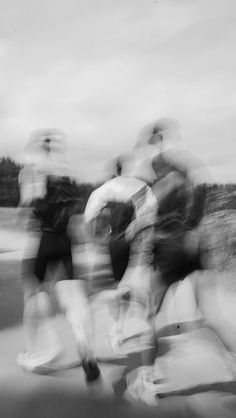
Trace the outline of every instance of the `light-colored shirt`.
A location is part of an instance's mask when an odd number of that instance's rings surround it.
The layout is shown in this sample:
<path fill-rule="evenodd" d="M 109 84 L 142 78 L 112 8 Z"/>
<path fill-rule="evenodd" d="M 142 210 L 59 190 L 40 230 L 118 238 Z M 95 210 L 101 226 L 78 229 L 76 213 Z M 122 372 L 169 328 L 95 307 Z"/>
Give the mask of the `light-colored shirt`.
<path fill-rule="evenodd" d="M 157 201 L 150 187 L 147 186 L 146 183 L 136 178 L 123 176 L 119 176 L 109 180 L 100 187 L 91 193 L 85 209 L 84 218 L 86 222 L 90 222 L 100 214 L 102 210 L 110 201 L 127 202 L 132 199 L 135 207 L 136 218 L 144 215 L 152 218 L 156 216 L 157 210 Z"/>

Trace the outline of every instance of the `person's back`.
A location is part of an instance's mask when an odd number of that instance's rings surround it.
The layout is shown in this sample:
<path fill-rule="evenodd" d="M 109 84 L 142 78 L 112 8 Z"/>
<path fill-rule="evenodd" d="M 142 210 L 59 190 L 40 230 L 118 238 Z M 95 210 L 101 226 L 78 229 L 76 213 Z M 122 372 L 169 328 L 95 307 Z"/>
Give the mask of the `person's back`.
<path fill-rule="evenodd" d="M 34 210 L 36 218 L 41 221 L 41 226 L 43 230 L 49 230 L 53 232 L 61 232 L 66 230 L 71 217 L 75 213 L 76 209 L 77 196 L 76 195 L 76 185 L 69 177 L 65 176 L 56 176 L 48 175 L 46 182 L 46 193 L 44 197 L 36 200 Z"/>
<path fill-rule="evenodd" d="M 119 176 L 108 181 L 103 185 L 91 194 L 85 210 L 85 221 L 90 222 L 100 214 L 103 208 L 108 207 L 110 211 L 110 233 L 109 246 L 114 275 L 115 280 L 120 281 L 130 260 L 130 244 L 126 238 L 126 231 L 128 226 L 135 217 L 147 217 L 152 216 L 156 209 L 156 200 L 150 188 L 141 180 L 133 177 Z M 143 248 L 142 244 L 137 245 L 132 243 L 132 265 L 139 261 L 136 253 L 141 254 Z"/>
<path fill-rule="evenodd" d="M 162 152 L 153 159 L 153 168 L 157 176 L 157 180 L 152 187 L 152 189 L 158 200 L 158 204 L 157 221 L 160 228 L 172 228 L 177 224 L 187 228 L 189 227 L 188 222 L 194 201 L 195 188 L 188 174 L 188 171 L 169 160 L 168 159 L 168 152 Z"/>
<path fill-rule="evenodd" d="M 153 128 L 154 136 L 159 144 L 160 151 L 153 159 L 152 164 L 156 177 L 156 182 L 153 184 L 152 189 L 158 201 L 157 219 L 155 231 L 154 250 L 154 266 L 158 269 L 166 284 L 169 285 L 173 282 L 182 279 L 195 270 L 201 268 L 199 238 L 197 233 L 194 229 L 200 221 L 203 211 L 203 207 L 200 211 L 201 213 L 197 220 L 193 218 L 195 200 L 196 186 L 192 173 L 199 163 L 191 154 L 179 147 L 174 147 L 175 135 L 175 123 L 168 120 L 164 119 L 155 123 Z M 168 144 L 168 134 L 171 139 Z"/>

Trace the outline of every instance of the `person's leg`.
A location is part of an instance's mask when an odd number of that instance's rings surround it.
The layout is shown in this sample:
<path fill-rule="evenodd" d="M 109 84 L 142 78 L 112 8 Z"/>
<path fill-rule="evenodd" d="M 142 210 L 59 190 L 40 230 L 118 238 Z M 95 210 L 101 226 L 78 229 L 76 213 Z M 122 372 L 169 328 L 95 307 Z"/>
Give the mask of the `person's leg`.
<path fill-rule="evenodd" d="M 40 319 L 39 317 L 38 300 L 38 293 L 39 291 L 38 282 L 34 276 L 32 267 L 34 263 L 34 259 L 26 259 L 22 261 L 22 274 L 23 288 L 24 298 L 23 321 L 23 327 L 25 343 L 26 351 L 29 355 L 35 354 L 37 351 L 37 336 Z"/>
<path fill-rule="evenodd" d="M 39 299 L 40 320 L 39 335 L 42 346 L 42 348 L 46 348 L 45 356 L 44 354 L 42 357 L 46 363 L 48 357 L 51 362 L 50 358 L 55 359 L 62 354 L 62 350 L 61 345 L 56 327 L 56 314 L 55 291 L 55 287 L 54 282 L 49 281 L 41 284 L 41 290 L 38 297 Z M 51 275 L 51 270 L 49 274 Z"/>
<path fill-rule="evenodd" d="M 148 331 L 149 333 L 150 325 L 151 310 L 153 309 L 153 296 L 155 291 L 153 287 L 154 282 L 153 277 L 154 272 L 152 266 L 144 265 L 137 265 L 129 266 L 124 277 L 121 282 L 118 288 L 118 293 L 120 300 L 121 311 L 119 321 L 119 326 L 123 340 L 129 339 L 133 336 L 140 337 L 142 340 Z"/>
<path fill-rule="evenodd" d="M 26 352 L 31 354 L 37 352 L 37 335 L 39 319 L 38 310 L 37 295 L 39 290 L 38 287 L 38 282 L 34 274 L 35 257 L 37 253 L 40 240 L 40 235 L 38 234 L 29 232 L 27 237 L 26 244 L 24 250 L 24 255 L 21 264 L 21 276 L 23 291 L 24 302 L 23 315 L 23 328 L 25 343 Z"/>
<path fill-rule="evenodd" d="M 100 376 L 100 371 L 97 365 L 92 348 L 93 346 L 93 320 L 88 300 L 83 288 L 83 283 L 79 280 L 63 280 L 56 283 L 55 285 L 58 301 L 72 329 L 76 339 L 77 345 L 77 351 L 79 356 L 82 361 L 82 365 L 86 374 L 87 382 L 94 381 Z"/>
<path fill-rule="evenodd" d="M 109 311 L 110 315 L 114 322 L 111 327 L 109 332 L 110 336 L 110 343 L 114 350 L 117 350 L 122 340 L 122 336 L 123 324 L 128 302 L 127 298 L 120 297 L 119 292 L 115 291 L 113 297 L 109 304 Z M 111 265 L 114 279 L 116 283 L 119 283 L 124 275 L 128 265 L 130 253 L 130 245 L 124 238 L 116 239 L 115 237 L 111 237 L 109 243 L 109 250 L 111 261 Z"/>
<path fill-rule="evenodd" d="M 155 362 L 158 357 L 158 337 L 156 329 L 156 324 L 158 321 L 158 315 L 162 308 L 168 290 L 170 286 L 189 272 L 198 265 L 197 260 L 191 257 L 196 257 L 197 253 L 195 250 L 195 241 L 191 240 L 191 255 L 189 249 L 189 240 L 187 246 L 185 246 L 184 234 L 177 235 L 173 234 L 157 243 L 155 256 L 156 274 L 156 297 L 154 315 L 149 319 L 152 325 L 148 343 L 149 343 L 149 350 L 145 350 L 142 355 L 142 360 L 143 366 L 138 370 L 138 374 L 135 377 L 130 390 L 131 396 L 149 404 L 155 404 L 157 394 L 166 390 L 166 382 L 165 375 L 161 369 L 161 364 Z M 155 368 L 159 366 L 158 370 Z"/>
<path fill-rule="evenodd" d="M 50 262 L 54 249 L 54 244 L 51 233 L 42 232 L 38 250 L 34 265 L 33 275 L 38 285 L 38 291 L 36 296 L 37 304 L 37 308 L 38 324 L 37 328 L 38 336 L 38 345 L 39 347 L 35 355 L 35 367 L 37 367 L 45 365 L 57 358 L 60 352 L 60 347 L 59 342 L 55 328 L 55 314 L 49 290 L 50 286 L 45 281 L 46 276 Z"/>
<path fill-rule="evenodd" d="M 150 301 L 150 305 L 152 309 L 148 310 L 149 315 L 148 319 L 149 331 L 142 335 L 141 344 L 142 342 L 141 361 L 141 366 L 127 375 L 127 394 L 128 398 L 139 400 L 146 404 L 156 406 L 158 405 L 158 393 L 165 388 L 165 378 L 161 366 L 157 373 L 157 371 L 155 362 L 158 355 L 158 341 L 156 329 L 156 319 L 157 315 L 160 311 L 168 289 L 168 286 L 163 281 L 159 273 L 156 273 L 156 291 L 153 291 L 153 301 Z"/>
<path fill-rule="evenodd" d="M 43 289 L 43 285 L 32 273 L 33 269 L 31 267 L 31 277 L 27 276 L 25 264 L 29 264 L 30 260 L 24 260 L 22 269 L 24 285 L 24 300 L 23 323 L 26 351 L 18 355 L 17 361 L 20 366 L 29 371 L 36 371 L 39 367 L 44 366 L 59 356 L 60 348 L 54 324 L 54 311 L 52 305 L 50 296 L 47 291 L 47 289 Z M 30 264 L 34 263 L 33 259 Z"/>
<path fill-rule="evenodd" d="M 183 273 L 186 269 L 186 265 L 188 262 L 185 243 L 185 232 L 172 230 L 168 234 L 164 231 L 163 235 L 159 230 L 160 238 L 157 236 L 153 249 L 154 253 L 155 277 L 155 297 L 153 314 L 150 321 L 152 331 L 150 339 L 150 350 L 143 354 L 143 364 L 149 365 L 153 365 L 158 354 L 158 338 L 156 330 L 156 322 L 158 319 L 158 315 L 161 310 L 168 290 L 172 284 L 178 281 L 183 277 Z"/>
<path fill-rule="evenodd" d="M 152 258 L 153 236 L 153 230 L 152 226 L 144 229 L 137 233 L 129 246 L 127 253 L 128 254 L 127 267 L 118 287 L 118 295 L 120 308 L 118 324 L 118 328 L 124 340 L 125 339 L 130 337 L 130 331 L 134 335 L 144 334 L 149 327 L 148 322 L 153 280 L 153 268 L 150 262 Z M 132 332 L 129 325 L 132 321 L 133 327 Z M 126 327 L 128 331 L 124 331 Z M 124 335 L 128 332 L 128 336 Z"/>
<path fill-rule="evenodd" d="M 65 269 L 67 280 L 58 281 L 55 285 L 58 300 L 60 305 L 63 310 L 76 338 L 78 355 L 82 360 L 82 365 L 86 374 L 87 382 L 95 381 L 100 376 L 100 371 L 95 360 L 92 348 L 93 344 L 93 319 L 87 296 L 82 281 L 73 279 L 73 265 L 70 238 L 65 234 L 61 238 L 62 240 L 60 244 L 60 254 L 65 253 L 61 258 Z"/>
<path fill-rule="evenodd" d="M 150 327 L 150 331 L 148 337 L 148 350 L 145 350 L 142 354 L 142 364 L 145 366 L 150 366 L 154 365 L 155 360 L 158 354 L 158 337 L 156 331 L 156 320 L 160 312 L 167 292 L 169 288 L 168 284 L 167 284 L 158 270 L 156 270 L 154 274 L 155 278 L 155 289 L 153 293 L 152 308 L 150 311 L 149 321 Z"/>
<path fill-rule="evenodd" d="M 64 268 L 66 277 L 64 278 L 67 280 L 60 280 L 55 284 L 57 297 L 60 305 L 64 312 L 66 317 L 72 328 L 77 342 L 77 349 L 79 354 L 82 358 L 86 357 L 92 353 L 89 344 L 85 329 L 90 332 L 92 323 L 86 323 L 88 315 L 87 302 L 80 280 L 74 280 L 73 262 L 72 258 L 71 243 L 69 238 L 66 233 L 61 236 L 57 243 L 59 247 L 59 253 L 63 254 L 61 258 Z"/>
<path fill-rule="evenodd" d="M 143 365 L 154 365 L 155 360 L 158 356 L 158 336 L 156 330 L 156 323 L 158 320 L 158 315 L 162 308 L 167 292 L 172 284 L 176 282 L 186 274 L 191 273 L 194 267 L 199 265 L 198 253 L 198 241 L 196 237 L 187 237 L 184 232 L 177 236 L 173 235 L 169 235 L 166 239 L 163 239 L 157 244 L 155 256 L 156 268 L 155 277 L 156 287 L 154 309 L 152 318 L 150 320 L 152 332 L 150 336 L 150 350 L 144 352 L 142 357 Z"/>

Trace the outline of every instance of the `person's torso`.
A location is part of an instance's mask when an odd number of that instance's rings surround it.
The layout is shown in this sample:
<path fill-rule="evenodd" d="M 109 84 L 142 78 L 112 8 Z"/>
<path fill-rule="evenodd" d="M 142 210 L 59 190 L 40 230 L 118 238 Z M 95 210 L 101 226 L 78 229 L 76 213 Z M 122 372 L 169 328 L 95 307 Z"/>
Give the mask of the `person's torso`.
<path fill-rule="evenodd" d="M 188 218 L 193 201 L 194 188 L 187 172 L 181 167 L 168 161 L 165 157 L 165 153 L 162 153 L 153 160 L 153 167 L 156 174 L 157 180 L 153 186 L 152 189 L 158 200 L 158 223 L 164 225 L 164 224 L 172 226 L 176 223 L 186 223 Z"/>
<path fill-rule="evenodd" d="M 45 230 L 57 232 L 62 232 L 66 230 L 70 219 L 75 209 L 76 203 L 76 195 L 75 186 L 68 177 L 60 176 L 47 176 L 47 183 L 46 194 L 42 199 L 38 199 L 35 204 L 35 214 L 37 218 L 41 221 L 41 228 Z"/>

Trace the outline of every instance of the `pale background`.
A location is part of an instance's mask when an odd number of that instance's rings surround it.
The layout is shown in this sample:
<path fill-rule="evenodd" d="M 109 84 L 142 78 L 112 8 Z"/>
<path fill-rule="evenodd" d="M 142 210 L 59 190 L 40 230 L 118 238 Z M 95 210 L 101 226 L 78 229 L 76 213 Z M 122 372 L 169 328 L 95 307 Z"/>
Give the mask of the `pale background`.
<path fill-rule="evenodd" d="M 236 181 L 235 159 L 236 149 L 235 137 L 236 123 L 235 113 L 236 61 L 235 47 L 236 25 L 236 0 L 8 0 L 0 0 L 0 155 L 19 156 L 32 130 L 40 128 L 59 128 L 66 132 L 68 140 L 68 160 L 81 180 L 98 180 L 103 174 L 104 166 L 109 159 L 131 148 L 141 127 L 151 120 L 163 116 L 172 116 L 178 120 L 182 128 L 182 144 L 199 157 L 210 169 L 214 179 L 219 182 Z"/>

